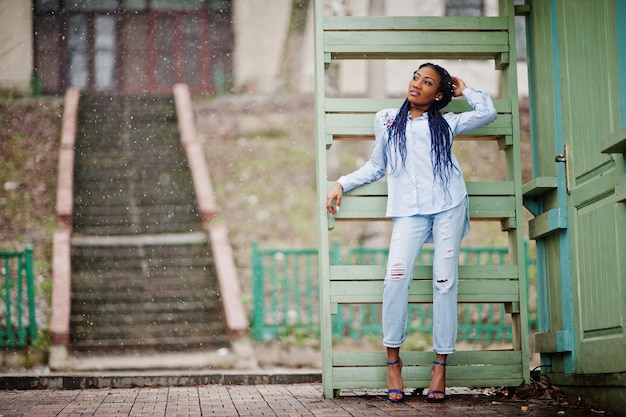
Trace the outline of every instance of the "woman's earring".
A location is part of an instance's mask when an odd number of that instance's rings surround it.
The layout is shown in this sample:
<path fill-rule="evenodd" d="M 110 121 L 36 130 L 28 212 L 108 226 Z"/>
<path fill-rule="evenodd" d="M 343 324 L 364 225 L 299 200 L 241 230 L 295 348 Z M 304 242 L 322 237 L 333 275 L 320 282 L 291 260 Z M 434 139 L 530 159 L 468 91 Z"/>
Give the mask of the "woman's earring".
<path fill-rule="evenodd" d="M 439 98 L 435 98 L 436 102 L 437 101 L 441 100 Z"/>

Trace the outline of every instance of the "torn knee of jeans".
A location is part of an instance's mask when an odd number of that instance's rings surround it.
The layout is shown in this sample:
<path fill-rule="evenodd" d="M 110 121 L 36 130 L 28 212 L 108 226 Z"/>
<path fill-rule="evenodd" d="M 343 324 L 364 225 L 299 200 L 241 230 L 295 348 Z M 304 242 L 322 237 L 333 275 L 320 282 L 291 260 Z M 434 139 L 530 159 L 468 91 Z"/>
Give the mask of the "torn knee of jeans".
<path fill-rule="evenodd" d="M 452 247 L 450 247 L 446 249 L 444 254 L 444 258 L 452 258 L 454 255 L 454 248 Z"/>
<path fill-rule="evenodd" d="M 435 281 L 435 285 L 436 287 L 439 291 L 439 293 L 447 293 L 450 289 L 452 285 L 452 284 L 451 280 L 446 277 L 442 277 L 440 278 L 436 278 Z"/>
<path fill-rule="evenodd" d="M 396 263 L 391 266 L 389 273 L 391 279 L 400 279 L 405 277 L 406 271 L 405 265 L 402 263 Z"/>

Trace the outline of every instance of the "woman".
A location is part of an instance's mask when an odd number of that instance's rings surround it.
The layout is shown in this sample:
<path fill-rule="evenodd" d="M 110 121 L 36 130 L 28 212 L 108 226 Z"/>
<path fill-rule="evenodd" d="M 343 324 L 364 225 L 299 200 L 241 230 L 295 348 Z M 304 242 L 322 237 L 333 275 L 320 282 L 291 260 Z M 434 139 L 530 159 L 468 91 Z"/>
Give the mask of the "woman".
<path fill-rule="evenodd" d="M 394 220 L 383 294 L 383 345 L 387 348 L 388 384 L 388 399 L 393 402 L 404 401 L 404 388 L 401 374 L 402 362 L 399 355 L 400 347 L 405 339 L 407 320 L 408 292 L 411 282 L 416 258 L 425 241 L 434 243 L 433 278 L 433 347 L 436 354 L 427 395 L 428 402 L 442 402 L 445 398 L 445 367 L 447 355 L 454 353 L 457 330 L 457 292 L 459 249 L 461 240 L 469 231 L 468 197 L 462 173 L 451 148 L 453 136 L 490 124 L 497 116 L 490 96 L 467 86 L 462 79 L 450 75 L 443 67 L 426 62 L 415 71 L 409 84 L 407 98 L 399 109 L 388 109 L 377 112 L 375 119 L 375 145 L 369 160 L 360 168 L 348 175 L 340 177 L 327 196 L 326 208 L 332 216 L 339 210 L 343 193 L 361 185 L 379 180 L 387 174 L 388 196 L 386 215 Z M 456 114 L 452 113 L 442 114 L 441 110 L 455 97 L 463 96 L 475 110 Z"/>

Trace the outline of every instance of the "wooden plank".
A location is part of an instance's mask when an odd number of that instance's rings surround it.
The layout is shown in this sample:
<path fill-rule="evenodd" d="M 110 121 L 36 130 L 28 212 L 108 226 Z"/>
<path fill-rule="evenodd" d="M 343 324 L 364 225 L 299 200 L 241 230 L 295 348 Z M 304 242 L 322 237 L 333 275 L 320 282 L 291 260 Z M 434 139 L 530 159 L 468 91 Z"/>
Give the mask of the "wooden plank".
<path fill-rule="evenodd" d="M 324 130 L 325 134 L 336 136 L 336 138 L 341 138 L 353 136 L 358 136 L 370 139 L 374 139 L 374 119 L 372 115 L 367 113 L 327 113 L 325 117 L 325 126 Z M 485 136 L 500 137 L 510 134 L 512 129 L 512 118 L 510 114 L 502 114 L 492 123 L 484 127 L 463 133 L 463 137 L 480 136 Z"/>
<path fill-rule="evenodd" d="M 466 186 L 469 196 L 510 196 L 515 194 L 515 189 L 513 181 L 467 181 Z M 351 196 L 387 196 L 387 183 L 382 181 L 363 185 L 352 190 L 343 196 L 347 198 Z M 327 193 L 334 185 L 336 181 L 327 181 Z"/>
<path fill-rule="evenodd" d="M 514 363 L 506 366 L 462 367 L 457 370 L 448 369 L 446 375 L 446 386 L 462 386 L 483 387 L 504 386 L 517 387 L 523 382 L 523 373 L 519 364 Z M 332 383 L 334 389 L 386 388 L 386 368 L 365 368 L 361 367 L 349 368 L 338 368 L 334 367 L 332 372 L 333 376 Z M 428 387 L 430 380 L 430 367 L 403 368 L 403 378 L 405 387 Z"/>
<path fill-rule="evenodd" d="M 516 200 L 514 196 L 471 196 L 469 203 L 469 213 L 471 219 L 506 219 L 515 217 L 516 213 Z"/>
<path fill-rule="evenodd" d="M 542 195 L 546 193 L 557 189 L 557 178 L 552 176 L 540 176 L 542 177 L 537 177 L 522 186 L 522 193 L 525 198 L 534 198 Z"/>
<path fill-rule="evenodd" d="M 476 303 L 503 303 L 519 301 L 519 281 L 498 280 L 491 279 L 487 280 L 458 280 L 458 301 Z M 331 303 L 359 304 L 378 303 L 382 302 L 383 281 L 375 281 L 331 281 L 330 286 L 330 297 Z M 414 280 L 409 291 L 409 303 L 432 303 L 433 292 L 432 287 L 432 280 Z"/>
<path fill-rule="evenodd" d="M 456 31 L 386 31 L 352 30 L 350 31 L 325 31 L 323 35 L 325 51 L 331 53 L 331 59 L 414 59 L 418 57 L 427 57 L 489 59 L 498 59 L 501 55 L 509 52 L 508 33 L 499 31 L 489 32 L 468 31 L 460 33 Z"/>
<path fill-rule="evenodd" d="M 523 373 L 521 368 L 522 358 L 522 350 L 483 350 L 481 351 L 460 351 L 448 357 L 446 378 L 448 386 L 517 386 L 523 381 Z M 386 388 L 387 368 L 385 364 L 386 358 L 384 351 L 376 352 L 345 352 L 335 351 L 333 357 L 333 383 L 337 389 L 344 388 Z M 430 381 L 430 370 L 432 366 L 433 353 L 420 351 L 403 351 L 401 355 L 403 362 L 403 378 L 406 387 L 416 387 L 427 386 Z"/>
<path fill-rule="evenodd" d="M 550 234 L 567 228 L 568 224 L 567 214 L 566 211 L 560 208 L 554 208 L 534 218 L 529 221 L 529 239 L 540 239 Z"/>
<path fill-rule="evenodd" d="M 364 197 L 348 198 L 343 198 L 341 202 L 341 210 L 334 215 L 335 220 L 363 220 L 386 219 L 386 208 L 387 196 L 362 196 Z"/>
<path fill-rule="evenodd" d="M 574 339 L 571 330 L 556 330 L 551 332 L 535 333 L 535 347 L 537 352 L 548 353 L 572 352 L 574 348 Z"/>
<path fill-rule="evenodd" d="M 387 31 L 383 32 L 364 30 L 351 30 L 349 31 L 324 31 L 325 51 L 332 54 L 343 53 L 353 53 L 393 51 L 433 51 L 433 47 L 444 47 L 444 52 L 474 53 L 491 53 L 495 54 L 509 51 L 507 32 L 464 32 L 460 34 L 455 31 L 421 31 L 417 30 L 399 31 Z"/>
<path fill-rule="evenodd" d="M 448 365 L 446 374 L 447 386 L 469 386 L 458 382 L 462 380 L 467 381 L 472 381 L 477 378 L 490 381 L 488 386 L 493 386 L 491 380 L 501 378 L 519 380 L 522 374 L 519 363 L 511 362 L 510 364 L 498 365 L 468 365 L 458 366 Z M 339 383 L 344 382 L 354 384 L 345 388 L 357 388 L 360 381 L 368 381 L 380 383 L 386 382 L 387 368 L 385 367 L 376 366 L 372 367 L 356 366 L 354 367 L 336 367 L 335 370 L 336 381 Z M 428 383 L 430 379 L 430 371 L 432 367 L 432 360 L 421 366 L 410 366 L 405 364 L 403 368 L 403 377 L 407 386 L 416 386 L 411 382 L 418 381 L 424 381 Z M 367 384 L 368 387 L 377 386 Z M 357 373 L 360 377 L 355 377 Z"/>
<path fill-rule="evenodd" d="M 324 102 L 324 110 L 328 113 L 368 113 L 373 115 L 381 109 L 392 108 L 399 108 L 404 99 L 385 99 L 363 98 L 326 98 Z M 471 106 L 462 98 L 455 98 L 441 111 L 446 112 L 459 112 L 472 110 Z M 494 107 L 498 113 L 511 113 L 512 106 L 510 99 L 493 99 Z"/>
<path fill-rule="evenodd" d="M 470 198 L 474 196 L 503 196 L 507 195 L 511 196 L 515 195 L 515 186 L 513 181 L 466 181 L 466 187 Z"/>
<path fill-rule="evenodd" d="M 422 30 L 437 31 L 445 30 L 472 31 L 504 31 L 508 30 L 508 19 L 504 17 L 447 17 L 444 19 L 438 16 L 418 16 L 402 17 L 398 16 L 386 17 L 378 17 L 370 16 L 366 17 L 358 16 L 327 16 L 323 18 L 323 30 L 328 31 L 353 30 L 388 31 Z"/>
<path fill-rule="evenodd" d="M 386 208 L 387 198 L 384 196 L 371 196 L 349 197 L 342 198 L 341 210 L 334 215 L 335 220 L 379 220 L 386 219 Z M 471 196 L 469 208 L 470 218 L 481 219 L 504 219 L 515 217 L 515 196 L 506 196 L 492 195 L 490 196 Z"/>
<path fill-rule="evenodd" d="M 347 281 L 358 280 L 365 281 L 372 280 L 374 281 L 383 279 L 385 275 L 385 265 L 330 265 L 329 278 L 331 281 Z M 517 280 L 519 276 L 518 265 L 459 265 L 459 279 L 496 279 Z M 412 279 L 416 280 L 425 279 L 430 281 L 432 277 L 432 266 L 426 265 L 415 265 Z"/>
<path fill-rule="evenodd" d="M 518 350 L 477 350 L 475 351 L 459 351 L 448 357 L 447 362 L 449 366 L 470 365 L 478 366 L 482 364 L 495 365 L 506 365 L 520 360 L 522 352 Z M 386 354 L 383 350 L 372 352 L 348 352 L 336 351 L 333 357 L 333 366 L 385 366 Z M 427 365 L 432 363 L 433 357 L 432 352 L 416 351 L 406 351 L 402 353 L 403 364 L 409 366 Z"/>

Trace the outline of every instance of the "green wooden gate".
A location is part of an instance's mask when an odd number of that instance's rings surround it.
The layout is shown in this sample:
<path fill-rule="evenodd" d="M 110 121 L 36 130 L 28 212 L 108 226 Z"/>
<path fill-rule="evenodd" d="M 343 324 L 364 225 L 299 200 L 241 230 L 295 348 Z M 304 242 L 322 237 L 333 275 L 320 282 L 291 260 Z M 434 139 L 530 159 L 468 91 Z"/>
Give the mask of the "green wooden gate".
<path fill-rule="evenodd" d="M 321 329 L 324 397 L 339 396 L 342 389 L 386 387 L 386 357 L 382 347 L 380 352 L 342 352 L 333 350 L 331 320 L 341 304 L 381 303 L 385 265 L 331 265 L 329 248 L 335 221 L 357 220 L 362 221 L 385 220 L 386 184 L 382 182 L 365 185 L 344 195 L 340 212 L 333 219 L 326 214 L 325 197 L 336 178 L 328 178 L 327 160 L 336 140 L 351 143 L 373 139 L 373 116 L 380 108 L 399 107 L 402 100 L 327 97 L 325 86 L 331 62 L 338 60 L 401 59 L 413 61 L 431 59 L 469 59 L 493 61 L 502 78 L 502 97 L 494 101 L 498 114 L 497 120 L 489 126 L 477 130 L 461 139 L 497 141 L 506 164 L 505 177 L 502 181 L 467 182 L 470 199 L 470 215 L 473 220 L 500 222 L 502 231 L 509 236 L 509 265 L 462 266 L 459 270 L 459 302 L 504 303 L 513 320 L 513 349 L 488 351 L 460 351 L 449 357 L 446 377 L 448 386 L 516 386 L 529 380 L 528 327 L 523 227 L 515 36 L 515 8 L 513 0 L 500 0 L 500 16 L 492 17 L 324 17 L 323 0 L 315 0 L 317 171 L 320 249 L 319 253 Z M 403 350 L 402 357 L 404 363 L 403 376 L 406 387 L 427 387 L 434 353 Z M 432 266 L 416 266 L 409 297 L 411 303 L 430 303 L 432 299 Z M 446 109 L 453 112 L 469 109 L 465 102 L 454 100 Z"/>

